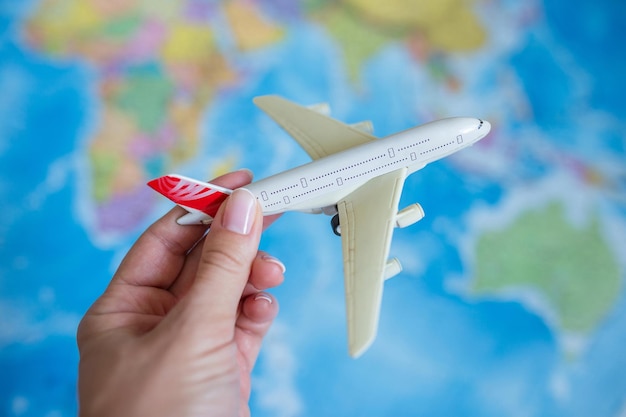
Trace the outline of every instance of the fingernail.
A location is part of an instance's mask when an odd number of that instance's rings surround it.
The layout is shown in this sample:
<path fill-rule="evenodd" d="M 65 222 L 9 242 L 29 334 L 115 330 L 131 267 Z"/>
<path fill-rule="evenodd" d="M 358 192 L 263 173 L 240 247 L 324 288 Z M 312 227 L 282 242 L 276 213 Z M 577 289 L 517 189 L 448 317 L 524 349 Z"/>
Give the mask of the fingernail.
<path fill-rule="evenodd" d="M 281 268 L 283 275 L 286 271 L 286 268 L 284 264 L 281 261 L 274 257 L 270 255 L 263 255 L 262 258 L 265 261 L 276 264 L 277 265 Z"/>
<path fill-rule="evenodd" d="M 225 228 L 236 233 L 246 235 L 250 233 L 256 213 L 256 199 L 252 193 L 246 189 L 237 189 L 232 193 L 227 202 L 222 223 Z"/>
<path fill-rule="evenodd" d="M 246 172 L 250 177 L 252 179 L 254 175 L 252 171 L 253 170 L 251 170 L 247 168 L 241 168 L 236 171 L 242 172 Z"/>
<path fill-rule="evenodd" d="M 273 302 L 272 298 L 267 294 L 263 293 L 258 293 L 254 298 L 255 301 L 261 300 L 265 300 L 266 301 L 270 304 L 274 303 Z"/>

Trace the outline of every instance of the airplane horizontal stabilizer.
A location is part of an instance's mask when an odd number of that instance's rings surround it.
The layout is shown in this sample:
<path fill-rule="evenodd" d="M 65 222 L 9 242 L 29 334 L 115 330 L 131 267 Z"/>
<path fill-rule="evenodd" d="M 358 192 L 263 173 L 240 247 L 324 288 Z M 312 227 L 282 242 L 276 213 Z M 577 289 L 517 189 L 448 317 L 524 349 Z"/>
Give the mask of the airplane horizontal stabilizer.
<path fill-rule="evenodd" d="M 179 175 L 173 174 L 164 176 L 151 180 L 148 184 L 149 186 L 175 203 L 192 212 L 201 212 L 211 217 L 214 217 L 222 203 L 232 192 L 232 190 L 212 184 L 196 180 Z"/>

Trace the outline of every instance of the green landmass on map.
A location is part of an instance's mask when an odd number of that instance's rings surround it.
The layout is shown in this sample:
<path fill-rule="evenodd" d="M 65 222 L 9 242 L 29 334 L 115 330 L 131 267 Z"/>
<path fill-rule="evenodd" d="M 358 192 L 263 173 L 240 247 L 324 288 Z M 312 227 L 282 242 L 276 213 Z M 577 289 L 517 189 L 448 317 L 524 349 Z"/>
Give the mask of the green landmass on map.
<path fill-rule="evenodd" d="M 165 75 L 157 65 L 147 65 L 142 68 L 129 69 L 124 78 L 120 81 L 121 87 L 118 94 L 113 97 L 112 104 L 120 109 L 135 120 L 140 130 L 147 133 L 153 133 L 161 126 L 170 106 L 174 90 L 171 80 Z"/>
<path fill-rule="evenodd" d="M 470 289 L 475 294 L 496 294 L 512 290 L 527 289 L 535 292 L 548 302 L 558 321 L 557 325 L 564 331 L 575 333 L 587 333 L 595 328 L 614 304 L 619 293 L 620 281 L 619 268 L 609 246 L 601 234 L 599 221 L 595 216 L 582 229 L 567 222 L 562 204 L 553 203 L 541 209 L 525 212 L 510 225 L 502 230 L 485 233 L 477 241 L 475 278 Z"/>
<path fill-rule="evenodd" d="M 115 205 L 121 195 L 127 198 L 124 204 L 132 205 L 133 198 L 143 198 L 138 192 L 149 178 L 160 175 L 166 170 L 185 162 L 196 155 L 200 140 L 200 127 L 203 115 L 218 90 L 231 86 L 238 80 L 237 71 L 220 49 L 211 23 L 194 15 L 192 2 L 166 2 L 156 7 L 149 2 L 133 0 L 124 1 L 82 0 L 42 0 L 35 8 L 26 25 L 25 33 L 28 43 L 37 51 L 60 58 L 78 58 L 89 65 L 98 78 L 97 93 L 101 103 L 96 126 L 89 140 L 88 150 L 92 197 L 97 207 L 102 208 L 101 217 L 107 217 L 107 210 L 121 210 Z M 251 51 L 273 45 L 284 37 L 283 27 L 265 17 L 259 7 L 244 0 L 232 0 L 221 5 L 238 50 Z M 110 228 L 131 226 L 118 223 Z"/>

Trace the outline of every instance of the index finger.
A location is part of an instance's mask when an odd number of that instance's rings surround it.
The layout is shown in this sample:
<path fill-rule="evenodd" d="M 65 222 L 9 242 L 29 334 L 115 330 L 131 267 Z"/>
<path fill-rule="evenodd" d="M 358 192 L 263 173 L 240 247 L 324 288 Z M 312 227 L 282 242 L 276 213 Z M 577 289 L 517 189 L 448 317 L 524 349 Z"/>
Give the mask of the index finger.
<path fill-rule="evenodd" d="M 156 287 L 165 289 L 169 288 L 178 276 L 185 262 L 186 255 L 206 232 L 208 226 L 180 226 L 175 221 L 187 211 L 179 207 L 175 208 L 153 224 L 144 232 L 126 255 L 111 283 L 122 283 L 131 285 Z M 251 172 L 246 170 L 232 172 L 211 180 L 214 184 L 234 189 L 250 183 L 252 176 Z"/>

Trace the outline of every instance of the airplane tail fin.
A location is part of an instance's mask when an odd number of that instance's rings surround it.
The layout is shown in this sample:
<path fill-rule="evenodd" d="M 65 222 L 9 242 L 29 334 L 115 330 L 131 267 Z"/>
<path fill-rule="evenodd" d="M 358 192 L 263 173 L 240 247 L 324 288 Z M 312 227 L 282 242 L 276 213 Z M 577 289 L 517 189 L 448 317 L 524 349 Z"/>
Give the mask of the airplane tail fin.
<path fill-rule="evenodd" d="M 224 201 L 232 192 L 232 190 L 212 184 L 200 181 L 179 175 L 171 174 L 154 179 L 148 182 L 149 186 L 175 203 L 193 213 L 203 213 L 213 218 Z"/>

